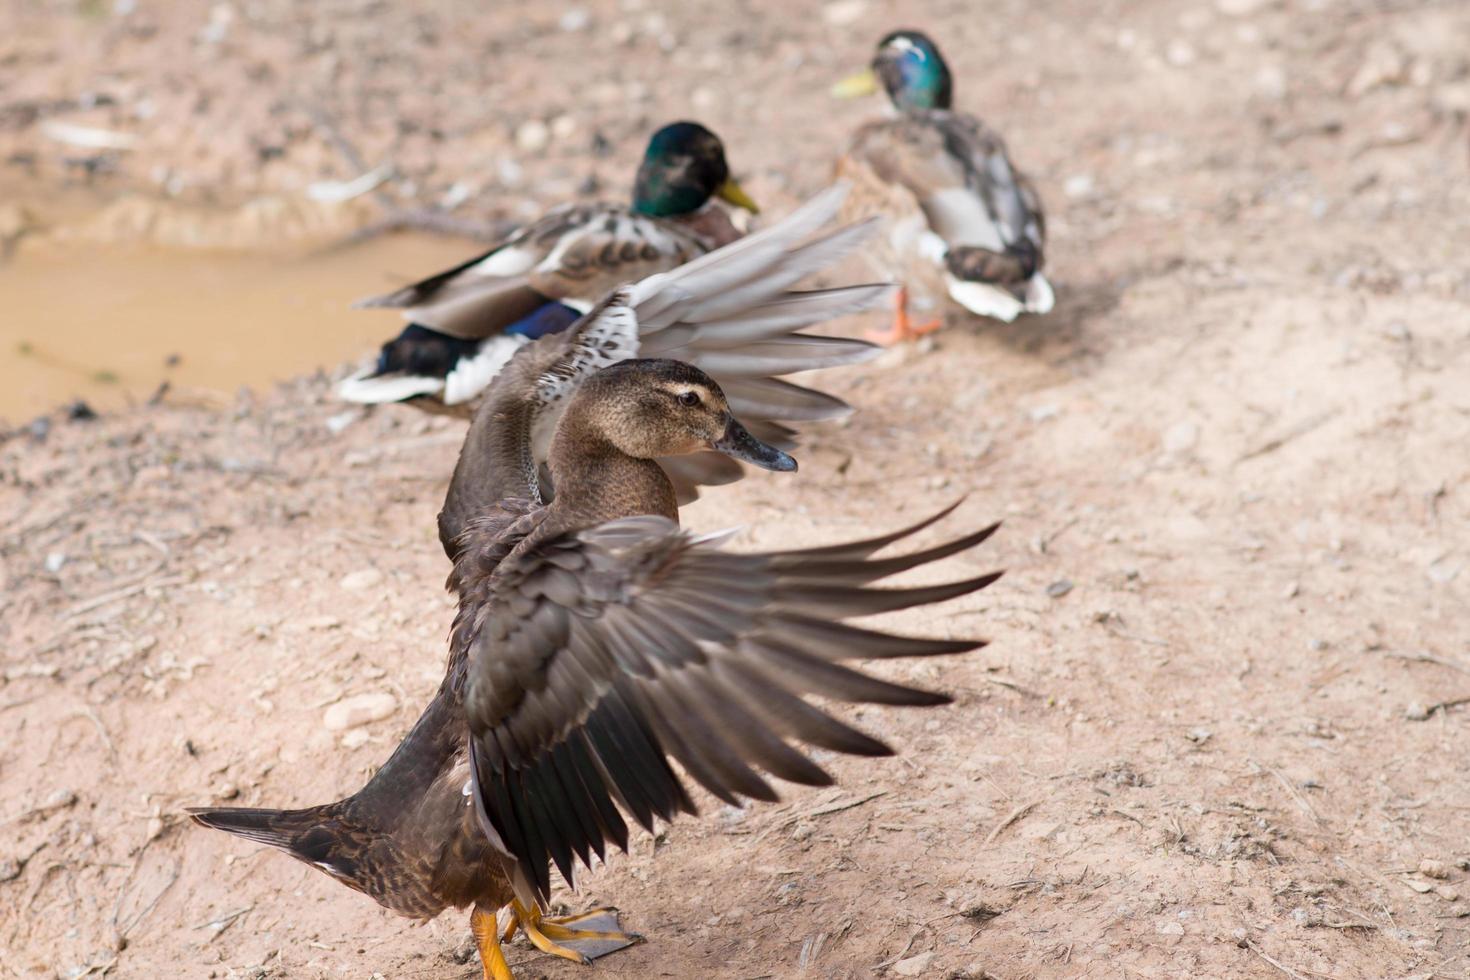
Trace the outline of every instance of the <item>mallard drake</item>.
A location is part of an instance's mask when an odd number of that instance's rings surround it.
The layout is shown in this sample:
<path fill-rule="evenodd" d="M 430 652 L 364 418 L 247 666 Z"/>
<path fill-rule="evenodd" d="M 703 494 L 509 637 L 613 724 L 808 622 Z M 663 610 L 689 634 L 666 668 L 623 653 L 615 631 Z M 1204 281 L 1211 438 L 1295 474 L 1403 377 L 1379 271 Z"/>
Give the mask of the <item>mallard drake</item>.
<path fill-rule="evenodd" d="M 889 344 L 935 330 L 943 319 L 915 325 L 909 318 L 907 282 L 917 280 L 933 300 L 944 293 L 971 312 L 1010 322 L 1022 313 L 1046 313 L 1055 304 L 1052 288 L 1042 273 L 1045 226 L 1040 198 L 1031 182 L 1013 166 L 1001 137 L 974 116 L 952 109 L 953 78 L 935 43 L 920 31 L 898 30 L 881 39 L 869 70 L 838 83 L 833 92 L 843 98 L 874 92 L 881 83 L 895 111 L 890 117 L 861 126 L 837 167 L 837 175 L 857 185 L 844 217 L 881 213 L 890 219 L 887 235 L 878 240 L 879 264 L 906 283 L 897 294 L 893 328 L 874 338 Z"/>
<path fill-rule="evenodd" d="M 385 295 L 358 302 L 362 308 L 401 308 L 409 326 L 382 347 L 376 361 L 340 383 L 338 393 L 344 400 L 363 403 L 410 401 L 422 407 L 465 411 L 519 347 L 542 336 L 564 330 L 613 287 L 673 268 L 741 236 L 727 212 L 712 201 L 717 198 L 754 213 L 759 210 L 731 175 L 720 138 L 699 123 L 684 121 L 666 125 L 652 135 L 635 179 L 631 206 L 609 203 L 572 204 L 556 207 L 483 253 L 455 267 Z"/>
<path fill-rule="evenodd" d="M 724 535 L 696 536 L 680 530 L 674 492 L 658 459 L 709 448 L 772 470 L 795 470 L 791 456 L 758 440 L 737 420 L 719 384 L 698 368 L 673 360 L 636 358 L 596 370 L 572 395 L 557 424 L 548 459 L 556 498 L 539 505 L 535 476 L 526 474 L 520 496 L 502 500 L 467 523 L 449 584 L 459 599 L 445 681 L 409 735 L 361 791 L 338 803 L 295 810 L 203 808 L 190 811 L 201 824 L 280 848 L 397 912 L 422 919 L 468 905 L 486 980 L 513 980 L 500 944 L 518 928 L 542 951 L 581 962 L 634 942 L 609 908 L 562 920 L 545 917 L 553 864 L 571 885 L 577 860 L 586 866 L 610 844 L 628 850 L 627 815 L 646 829 L 696 807 L 670 760 L 721 801 L 778 799 L 761 770 L 800 785 L 829 786 L 832 778 L 787 740 L 854 755 L 890 755 L 890 747 L 802 700 L 805 693 L 842 701 L 921 706 L 945 704 L 947 696 L 877 679 L 839 663 L 844 660 L 957 654 L 978 648 L 983 641 L 910 638 L 848 625 L 842 619 L 944 601 L 986 587 L 996 573 L 938 586 L 869 589 L 879 579 L 969 549 L 993 533 L 994 526 L 916 553 L 879 560 L 874 553 L 936 521 L 942 514 L 894 534 L 828 547 L 740 555 L 720 547 Z M 508 418 L 507 430 L 489 441 L 525 442 L 524 430 Z M 496 914 L 510 909 L 502 936 Z"/>
<path fill-rule="evenodd" d="M 511 980 L 500 944 L 518 928 L 541 950 L 581 962 L 633 942 L 609 909 L 557 921 L 543 916 L 554 864 L 570 882 L 574 862 L 628 844 L 627 814 L 644 827 L 695 808 L 670 759 L 723 801 L 776 798 L 756 767 L 795 782 L 826 786 L 831 779 L 786 739 L 857 755 L 888 755 L 890 748 L 805 702 L 802 695 L 899 705 L 942 705 L 947 697 L 882 681 L 838 663 L 845 659 L 958 654 L 982 641 L 913 639 L 845 625 L 843 619 L 941 601 L 982 589 L 997 575 L 914 589 L 878 590 L 871 583 L 980 544 L 994 527 L 906 556 L 877 559 L 873 555 L 949 513 L 882 537 L 822 548 L 739 555 L 720 548 L 721 535 L 696 537 L 679 530 L 676 489 L 665 468 L 672 458 L 711 451 L 771 470 L 795 470 L 795 460 L 736 419 L 738 400 L 699 367 L 682 361 L 621 357 L 648 329 L 668 353 L 701 355 L 697 341 L 710 323 L 738 324 L 757 335 L 774 321 L 806 323 L 855 301 L 854 289 L 790 294 L 784 289 L 858 240 L 843 230 L 802 247 L 792 247 L 835 212 L 841 194 L 827 193 L 777 225 L 677 270 L 617 291 L 574 326 L 559 356 L 528 347 L 495 382 L 472 423 L 439 521 L 454 564 L 449 584 L 459 599 L 445 681 L 410 733 L 363 789 L 338 803 L 293 810 L 206 807 L 190 811 L 196 822 L 284 850 L 393 910 L 419 919 L 469 905 L 485 978 Z M 543 475 L 537 462 L 536 429 L 553 424 Z M 520 371 L 537 381 L 506 400 L 499 391 L 522 385 Z M 497 931 L 496 913 L 508 907 L 505 937 Z"/>

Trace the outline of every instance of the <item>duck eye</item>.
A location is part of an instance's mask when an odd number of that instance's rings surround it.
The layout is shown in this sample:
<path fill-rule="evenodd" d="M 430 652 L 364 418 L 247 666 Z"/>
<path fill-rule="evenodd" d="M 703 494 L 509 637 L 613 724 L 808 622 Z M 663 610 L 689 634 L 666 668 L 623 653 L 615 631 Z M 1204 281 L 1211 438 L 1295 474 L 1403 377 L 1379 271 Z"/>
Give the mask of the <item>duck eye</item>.
<path fill-rule="evenodd" d="M 686 407 L 694 407 L 700 403 L 700 397 L 695 391 L 685 391 L 680 393 L 676 396 L 679 403 Z"/>

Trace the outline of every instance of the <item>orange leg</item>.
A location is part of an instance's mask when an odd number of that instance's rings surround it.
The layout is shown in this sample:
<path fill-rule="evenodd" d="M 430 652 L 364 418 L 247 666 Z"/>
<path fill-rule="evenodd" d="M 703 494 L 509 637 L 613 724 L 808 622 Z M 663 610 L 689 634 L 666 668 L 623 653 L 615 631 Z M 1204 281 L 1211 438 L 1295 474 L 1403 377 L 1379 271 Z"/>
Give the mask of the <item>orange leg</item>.
<path fill-rule="evenodd" d="M 614 909 L 596 909 L 577 915 L 556 919 L 543 917 L 539 907 L 525 908 L 518 900 L 511 904 L 511 916 L 502 941 L 508 941 L 519 927 L 535 947 L 546 953 L 584 964 L 590 964 L 593 959 L 641 941 L 642 937 L 635 933 L 575 928 L 576 923 L 606 921 L 616 924 L 616 914 Z M 574 948 L 576 943 L 587 944 L 587 952 Z"/>
<path fill-rule="evenodd" d="M 499 939 L 495 913 L 476 907 L 471 914 L 471 926 L 480 955 L 484 980 L 515 980 L 502 952 Z"/>
<path fill-rule="evenodd" d="M 868 339 L 885 346 L 889 346 L 906 341 L 914 340 L 936 330 L 943 325 L 943 317 L 937 317 L 923 323 L 915 324 L 910 318 L 907 311 L 908 293 L 906 287 L 900 287 L 895 294 L 895 309 L 893 322 L 889 330 L 868 333 Z"/>

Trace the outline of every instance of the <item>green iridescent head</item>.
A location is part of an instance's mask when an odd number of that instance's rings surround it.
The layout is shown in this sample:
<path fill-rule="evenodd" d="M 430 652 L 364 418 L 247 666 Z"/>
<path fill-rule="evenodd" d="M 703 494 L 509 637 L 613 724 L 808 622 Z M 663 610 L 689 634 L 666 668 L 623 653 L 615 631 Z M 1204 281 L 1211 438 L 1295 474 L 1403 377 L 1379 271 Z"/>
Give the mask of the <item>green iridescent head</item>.
<path fill-rule="evenodd" d="M 660 217 L 668 217 L 690 214 L 700 209 L 712 197 L 718 197 L 757 214 L 758 208 L 731 177 L 721 141 L 714 133 L 698 123 L 683 121 L 664 126 L 652 136 L 636 176 L 633 194 L 633 209 L 639 213 Z"/>
<path fill-rule="evenodd" d="M 927 35 L 915 30 L 899 30 L 886 35 L 879 43 L 871 65 L 870 82 L 881 83 L 895 106 L 900 109 L 949 109 L 952 101 L 952 76 L 936 45 Z M 855 86 L 855 81 L 843 84 Z"/>

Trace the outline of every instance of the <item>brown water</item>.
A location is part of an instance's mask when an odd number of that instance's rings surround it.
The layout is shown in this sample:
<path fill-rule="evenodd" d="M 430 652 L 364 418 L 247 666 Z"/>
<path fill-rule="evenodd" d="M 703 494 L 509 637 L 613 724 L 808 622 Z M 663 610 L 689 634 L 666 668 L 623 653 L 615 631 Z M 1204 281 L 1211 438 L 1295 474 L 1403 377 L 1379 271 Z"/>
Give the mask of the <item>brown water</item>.
<path fill-rule="evenodd" d="M 24 240 L 9 261 L 0 264 L 0 419 L 17 423 L 77 397 L 100 409 L 116 408 L 151 395 L 165 379 L 182 388 L 203 388 L 231 394 L 241 386 L 258 386 L 365 356 L 402 325 L 395 312 L 349 310 L 350 302 L 439 270 L 471 253 L 474 243 L 419 235 L 393 235 L 345 250 L 290 255 L 192 251 Z"/>

